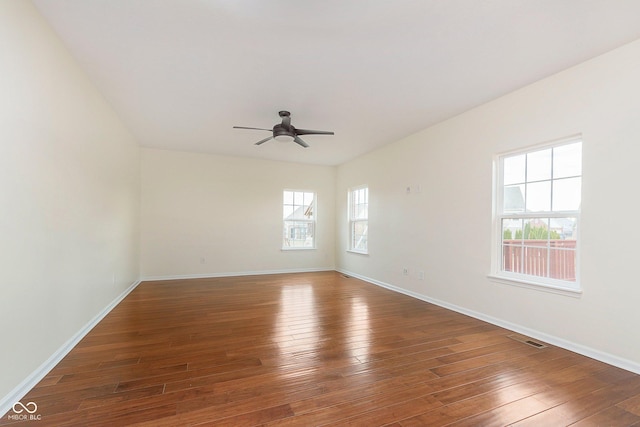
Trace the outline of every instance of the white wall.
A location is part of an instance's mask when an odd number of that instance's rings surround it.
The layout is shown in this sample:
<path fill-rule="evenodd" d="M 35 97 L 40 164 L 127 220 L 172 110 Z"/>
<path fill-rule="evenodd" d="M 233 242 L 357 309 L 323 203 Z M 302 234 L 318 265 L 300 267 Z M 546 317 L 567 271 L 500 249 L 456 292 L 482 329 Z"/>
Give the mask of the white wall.
<path fill-rule="evenodd" d="M 640 178 L 640 40 L 406 138 L 339 167 L 337 175 L 337 204 L 339 237 L 336 257 L 338 268 L 402 290 L 531 331 L 640 372 L 640 341 L 638 337 L 640 289 L 637 266 L 640 259 L 640 228 L 635 214 L 640 210 L 638 183 Z M 492 158 L 494 154 L 579 133 L 583 135 L 583 188 L 581 234 L 581 270 L 583 294 L 578 298 L 494 283 L 487 278 L 491 261 L 492 193 Z M 367 183 L 370 188 L 370 256 L 346 253 L 346 192 L 348 187 Z M 405 187 L 421 185 L 421 193 L 406 195 Z M 422 269 L 426 274 L 425 280 L 419 280 L 416 273 Z M 403 266 L 410 269 L 409 277 L 401 274 Z"/>
<path fill-rule="evenodd" d="M 149 149 L 142 149 L 141 274 L 143 278 L 187 277 L 286 271 L 300 271 L 333 269 L 335 265 L 334 214 L 335 168 L 271 161 Z M 282 251 L 282 193 L 284 188 L 317 191 L 317 215 L 316 250 Z"/>
<path fill-rule="evenodd" d="M 2 0 L 0 6 L 0 291 L 2 303 L 0 311 L 0 397 L 7 395 L 138 278 L 139 150 L 133 139 L 31 4 L 22 0 Z"/>

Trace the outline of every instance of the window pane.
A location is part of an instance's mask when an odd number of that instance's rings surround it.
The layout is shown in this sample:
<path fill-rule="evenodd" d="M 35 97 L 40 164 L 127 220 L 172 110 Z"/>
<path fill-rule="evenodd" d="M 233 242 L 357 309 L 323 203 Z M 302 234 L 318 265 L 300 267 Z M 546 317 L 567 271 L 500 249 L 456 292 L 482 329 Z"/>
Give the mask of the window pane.
<path fill-rule="evenodd" d="M 546 149 L 527 154 L 527 167 L 526 171 L 527 177 L 527 182 L 551 179 L 551 159 L 552 149 Z"/>
<path fill-rule="evenodd" d="M 292 217 L 294 219 L 304 219 L 304 207 L 301 205 L 295 205 L 294 207 L 294 211 Z"/>
<path fill-rule="evenodd" d="M 314 193 L 305 193 L 304 200 L 305 198 L 304 213 L 304 217 L 307 219 L 314 219 L 315 212 L 314 211 L 315 206 L 314 205 Z"/>
<path fill-rule="evenodd" d="M 513 245 L 503 244 L 502 251 L 502 270 L 505 271 L 517 273 L 522 273 L 522 253 L 523 251 L 522 246 L 517 246 Z"/>
<path fill-rule="evenodd" d="M 525 208 L 524 191 L 524 183 L 519 185 L 507 186 L 504 187 L 503 200 L 503 208 L 504 212 L 524 212 Z"/>
<path fill-rule="evenodd" d="M 523 219 L 503 219 L 502 224 L 502 236 L 504 244 L 521 244 L 523 237 L 523 229 L 522 227 L 523 223 Z"/>
<path fill-rule="evenodd" d="M 581 201 L 581 177 L 575 178 L 568 178 L 556 180 L 553 181 L 553 210 L 558 211 L 579 210 Z"/>
<path fill-rule="evenodd" d="M 291 205 L 284 205 L 283 208 L 283 219 L 292 219 L 292 215 L 294 210 L 294 207 Z"/>
<path fill-rule="evenodd" d="M 356 204 L 356 205 L 361 203 L 362 195 L 362 190 L 355 190 L 353 193 L 354 200 L 354 204 Z"/>
<path fill-rule="evenodd" d="M 549 238 L 549 219 L 547 218 L 542 219 L 536 218 L 534 219 L 528 219 L 524 221 L 524 239 L 526 245 L 534 245 L 538 246 L 547 244 L 546 242 Z M 537 241 L 541 241 L 541 243 L 530 241 Z"/>
<path fill-rule="evenodd" d="M 548 277 L 548 249 L 546 246 L 546 242 L 541 242 L 541 246 L 523 246 L 523 273 L 525 274 L 542 277 Z"/>
<path fill-rule="evenodd" d="M 560 178 L 576 176 L 580 176 L 582 173 L 582 158 L 581 154 L 582 142 L 570 144 L 553 148 L 553 169 L 554 178 Z"/>
<path fill-rule="evenodd" d="M 550 211 L 551 207 L 551 181 L 546 181 L 527 184 L 526 187 L 526 208 L 527 212 L 535 212 Z"/>
<path fill-rule="evenodd" d="M 284 191 L 283 196 L 284 194 L 283 200 L 284 198 L 284 204 L 289 204 L 289 205 L 293 204 L 293 192 L 289 191 Z"/>
<path fill-rule="evenodd" d="M 303 206 L 302 207 L 301 212 L 303 216 L 304 219 L 313 219 L 313 205 L 305 205 Z"/>
<path fill-rule="evenodd" d="M 503 177 L 503 184 L 506 185 L 521 183 L 525 183 L 525 163 L 526 155 L 523 154 L 521 155 L 504 158 L 503 163 L 503 168 L 504 172 Z"/>
<path fill-rule="evenodd" d="M 358 221 L 353 223 L 353 236 L 352 234 L 353 249 L 361 251 L 367 251 L 368 222 L 364 221 Z"/>
<path fill-rule="evenodd" d="M 367 219 L 368 213 L 367 205 L 357 205 L 354 219 Z"/>
<path fill-rule="evenodd" d="M 566 218 L 550 218 L 551 239 L 554 239 L 566 241 L 571 241 L 571 243 L 567 243 L 568 246 L 562 246 L 565 247 L 570 247 L 575 248 L 577 236 L 577 218 L 573 217 Z"/>
<path fill-rule="evenodd" d="M 305 206 L 309 206 L 313 203 L 314 193 L 305 192 L 304 195 L 304 204 Z"/>
<path fill-rule="evenodd" d="M 305 247 L 309 248 L 314 246 L 314 222 L 296 221 L 284 221 L 283 246 L 286 247 Z"/>
<path fill-rule="evenodd" d="M 576 250 L 570 248 L 566 250 L 566 244 L 572 241 L 556 241 L 557 245 L 552 244 L 552 248 L 550 249 L 549 270 L 549 277 L 555 279 L 572 281 L 576 281 Z M 573 241 L 573 247 L 575 248 L 575 241 Z"/>
<path fill-rule="evenodd" d="M 356 200 L 358 204 L 367 203 L 368 201 L 368 193 L 368 189 L 366 188 L 362 188 L 355 191 L 356 195 Z"/>

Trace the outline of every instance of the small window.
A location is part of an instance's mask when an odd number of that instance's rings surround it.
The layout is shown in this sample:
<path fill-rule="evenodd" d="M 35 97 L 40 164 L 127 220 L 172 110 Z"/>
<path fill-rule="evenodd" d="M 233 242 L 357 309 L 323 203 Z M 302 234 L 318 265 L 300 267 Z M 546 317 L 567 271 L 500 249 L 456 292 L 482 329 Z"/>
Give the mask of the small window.
<path fill-rule="evenodd" d="M 283 195 L 283 236 L 282 249 L 315 249 L 316 206 L 316 194 L 313 192 L 293 190 L 284 190 Z"/>
<path fill-rule="evenodd" d="M 533 284 L 579 291 L 578 278 L 578 236 L 580 215 L 582 175 L 582 143 L 580 139 L 570 139 L 553 144 L 499 156 L 497 160 L 496 222 L 497 244 L 495 249 L 494 276 Z"/>
<path fill-rule="evenodd" d="M 368 253 L 368 186 L 362 186 L 349 190 L 349 236 L 350 234 L 349 250 L 361 253 Z"/>

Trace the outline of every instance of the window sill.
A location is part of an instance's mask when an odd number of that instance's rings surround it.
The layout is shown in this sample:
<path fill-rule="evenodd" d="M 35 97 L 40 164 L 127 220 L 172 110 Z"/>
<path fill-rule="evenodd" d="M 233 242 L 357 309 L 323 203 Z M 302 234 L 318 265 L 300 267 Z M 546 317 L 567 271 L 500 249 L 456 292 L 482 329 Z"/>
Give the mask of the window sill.
<path fill-rule="evenodd" d="M 281 248 L 281 251 L 312 251 L 318 249 L 314 247 L 288 247 L 286 248 Z"/>
<path fill-rule="evenodd" d="M 369 255 L 369 253 L 368 252 L 353 250 L 354 249 L 349 249 L 345 252 L 352 253 L 360 255 Z"/>
<path fill-rule="evenodd" d="M 578 298 L 582 296 L 582 290 L 578 288 L 573 288 L 530 280 L 510 277 L 499 275 L 491 274 L 487 277 L 494 283 L 510 285 L 540 291 Z"/>

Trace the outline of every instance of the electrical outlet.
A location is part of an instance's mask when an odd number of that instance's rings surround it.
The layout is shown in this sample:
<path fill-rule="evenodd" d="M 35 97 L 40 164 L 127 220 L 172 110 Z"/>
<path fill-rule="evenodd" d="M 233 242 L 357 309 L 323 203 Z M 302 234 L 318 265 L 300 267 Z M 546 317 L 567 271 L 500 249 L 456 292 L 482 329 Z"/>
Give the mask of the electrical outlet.
<path fill-rule="evenodd" d="M 404 267 L 403 270 L 403 275 L 408 276 L 409 274 L 409 269 L 406 267 Z"/>
<path fill-rule="evenodd" d="M 420 280 L 424 280 L 425 276 L 425 272 L 423 271 L 419 271 L 418 274 L 418 279 Z"/>
<path fill-rule="evenodd" d="M 205 264 L 205 260 L 206 261 L 204 257 L 201 257 L 200 260 L 200 264 Z"/>

